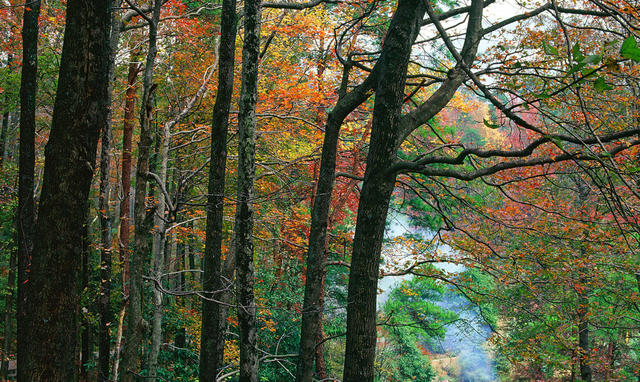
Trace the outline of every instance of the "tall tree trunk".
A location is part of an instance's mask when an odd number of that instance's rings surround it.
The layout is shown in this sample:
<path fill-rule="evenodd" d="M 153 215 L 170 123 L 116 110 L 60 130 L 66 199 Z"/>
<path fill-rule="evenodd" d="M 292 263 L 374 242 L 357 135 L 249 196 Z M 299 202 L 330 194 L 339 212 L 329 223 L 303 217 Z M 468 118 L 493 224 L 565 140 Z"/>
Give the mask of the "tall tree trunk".
<path fill-rule="evenodd" d="M 140 65 L 136 62 L 138 58 L 137 52 L 131 54 L 130 62 L 128 67 L 127 86 L 125 94 L 125 98 L 123 132 L 123 140 L 121 174 L 121 190 L 123 197 L 120 203 L 119 251 L 122 268 L 121 276 L 123 295 L 123 303 L 119 317 L 123 317 L 126 312 L 126 308 L 128 304 L 129 288 L 130 250 L 129 246 L 130 238 L 130 221 L 131 201 L 130 197 L 131 191 L 132 143 L 132 138 L 135 121 L 136 85 L 137 77 L 140 71 Z M 113 374 L 113 381 L 117 381 L 121 348 L 122 348 L 123 320 L 119 319 L 119 324 L 117 331 L 113 364 L 112 370 Z"/>
<path fill-rule="evenodd" d="M 9 265 L 9 270 L 6 295 L 5 300 L 4 325 L 4 335 L 2 361 L 0 368 L 0 380 L 6 380 L 8 373 L 9 355 L 13 340 L 14 335 L 12 322 L 13 314 L 13 307 L 15 298 L 16 268 L 16 262 L 17 252 L 12 250 L 10 254 Z"/>
<path fill-rule="evenodd" d="M 162 141 L 159 154 L 160 168 L 156 180 L 160 189 L 157 198 L 157 208 L 154 217 L 154 229 L 152 246 L 153 262 L 153 276 L 161 282 L 163 277 L 165 250 L 165 240 L 166 218 L 165 213 L 167 201 L 165 194 L 162 190 L 167 190 L 166 184 L 169 148 L 171 136 L 171 126 L 175 123 L 165 123 L 162 130 Z M 159 352 L 162 341 L 162 332 L 163 296 L 161 290 L 154 286 L 153 297 L 153 302 L 154 308 L 152 326 L 152 341 L 149 359 L 149 376 L 151 381 L 155 381 L 157 375 L 158 359 Z"/>
<path fill-rule="evenodd" d="M 224 193 L 227 150 L 227 135 L 233 88 L 235 55 L 236 25 L 236 0 L 224 0 L 223 4 L 218 55 L 219 68 L 218 73 L 218 91 L 213 109 L 211 143 L 211 159 L 209 168 L 206 237 L 204 259 L 203 290 L 216 292 L 207 294 L 211 299 L 219 300 L 226 285 L 221 276 L 222 245 L 223 241 Z M 223 364 L 226 324 L 226 306 L 217 302 L 204 299 L 202 305 L 201 348 L 199 370 L 200 381 L 214 381 Z"/>
<path fill-rule="evenodd" d="M 583 291 L 578 293 L 578 323 L 579 359 L 580 377 L 583 382 L 592 382 L 592 375 L 590 355 L 589 326 L 589 300 L 585 291 Z M 587 284 L 585 279 L 581 285 L 586 286 Z"/>
<path fill-rule="evenodd" d="M 23 18 L 22 40 L 23 44 L 23 58 L 21 76 L 20 99 L 20 119 L 18 206 L 16 215 L 17 237 L 18 288 L 17 315 L 17 355 L 18 365 L 17 376 L 19 381 L 28 381 L 29 370 L 26 366 L 29 348 L 25 339 L 29 331 L 28 325 L 31 321 L 27 315 L 28 291 L 30 285 L 28 275 L 33 249 L 33 228 L 35 224 L 34 185 L 35 157 L 35 126 L 37 66 L 38 20 L 40 12 L 40 0 L 30 2 L 29 7 L 25 7 Z"/>
<path fill-rule="evenodd" d="M 0 132 L 0 169 L 1 171 L 6 160 L 6 144 L 10 119 L 10 113 L 7 111 L 5 111 L 2 116 L 2 122 Z"/>
<path fill-rule="evenodd" d="M 345 118 L 371 95 L 369 91 L 373 87 L 377 69 L 360 85 L 347 94 L 349 66 L 344 69 L 339 98 L 335 106 L 328 114 L 326 123 L 316 195 L 312 208 L 307 261 L 305 292 L 303 306 L 301 336 L 296 378 L 296 382 L 311 382 L 313 375 L 313 365 L 318 334 L 322 311 L 321 293 L 323 289 L 324 261 L 331 200 L 334 184 L 338 142 L 340 128 Z"/>
<path fill-rule="evenodd" d="M 140 71 L 140 66 L 137 61 L 138 59 L 137 51 L 131 54 L 128 70 L 127 85 L 125 96 L 124 116 L 123 129 L 123 141 L 121 173 L 121 188 L 123 197 L 120 203 L 120 230 L 119 243 L 120 259 L 123 265 L 123 272 L 122 279 L 124 296 L 128 298 L 128 287 L 129 267 L 130 251 L 129 247 L 130 239 L 130 221 L 131 201 L 130 197 L 131 191 L 132 147 L 132 139 L 135 122 L 136 87 L 137 77 Z"/>
<path fill-rule="evenodd" d="M 3 319 L 4 325 L 4 333 L 2 357 L 0 360 L 0 380 L 7 380 L 10 348 L 12 346 L 14 333 L 12 324 L 13 314 L 12 315 L 15 297 L 16 265 L 16 252 L 11 249 L 9 260 L 7 288 L 5 295 L 5 310 Z M 0 171 L 2 171 L 3 166 L 7 160 L 6 144 L 11 115 L 6 108 L 2 116 L 2 123 L 0 133 Z M 13 55 L 8 53 L 7 62 L 7 67 L 13 71 Z M 5 94 L 5 105 L 9 104 L 9 95 Z"/>
<path fill-rule="evenodd" d="M 84 311 L 90 309 L 90 306 L 81 306 L 82 311 L 81 316 L 81 344 L 79 370 L 79 380 L 82 382 L 88 382 L 88 370 L 87 365 L 91 357 L 91 325 Z M 83 294 L 88 290 L 90 272 L 89 257 L 88 234 L 86 231 L 84 234 L 85 239 L 83 243 L 82 263 L 81 268 L 81 278 L 80 293 Z M 87 231 L 90 221 L 88 215 L 84 228 Z"/>
<path fill-rule="evenodd" d="M 7 155 L 6 150 L 7 138 L 11 115 L 8 109 L 9 99 L 10 101 L 9 94 L 5 94 L 5 106 L 6 108 L 2 114 L 2 121 L 0 129 L 0 170 L 2 170 Z M 8 53 L 7 62 L 7 66 L 9 70 L 13 70 L 13 55 Z"/>
<path fill-rule="evenodd" d="M 138 149 L 139 153 L 136 172 L 135 205 L 134 217 L 135 221 L 135 251 L 130 260 L 129 297 L 129 313 L 127 319 L 126 338 L 122 356 L 122 381 L 127 382 L 133 382 L 139 371 L 139 359 L 138 354 L 144 331 L 144 323 L 142 315 L 142 275 L 144 268 L 144 264 L 149 252 L 147 240 L 149 233 L 149 223 L 146 218 L 146 202 L 150 152 L 153 139 L 151 128 L 151 119 L 153 107 L 152 100 L 155 87 L 152 82 L 155 60 L 157 53 L 157 29 L 159 21 L 162 0 L 156 0 L 154 3 L 152 16 L 149 23 L 149 43 L 144 73 L 143 86 L 143 96 L 140 114 L 140 139 Z"/>
<path fill-rule="evenodd" d="M 70 0 L 67 4 L 67 13 L 61 64 L 51 130 L 45 153 L 44 177 L 36 227 L 37 234 L 30 271 L 29 302 L 27 313 L 30 323 L 22 339 L 25 343 L 25 358 L 20 360 L 21 366 L 26 368 L 25 381 L 43 380 L 50 381 L 74 381 L 78 380 L 77 347 L 80 266 L 86 240 L 86 222 L 88 210 L 88 197 L 95 161 L 97 144 L 100 132 L 107 124 L 108 109 L 107 98 L 111 0 L 84 1 Z"/>
<path fill-rule="evenodd" d="M 426 10 L 435 17 L 429 3 L 416 0 L 400 0 L 392 20 L 376 67 L 380 70 L 377 82 L 370 144 L 365 175 L 360 198 L 349 278 L 347 314 L 347 333 L 343 382 L 361 381 L 372 382 L 376 342 L 376 297 L 380 255 L 387 211 L 396 176 L 391 167 L 397 157 L 397 150 L 405 137 L 421 124 L 427 121 L 445 107 L 465 78 L 463 65 L 470 66 L 475 58 L 480 38 L 483 4 L 482 0 L 472 0 L 464 45 L 461 52 L 455 54 L 464 62 L 459 62 L 431 97 L 417 109 L 405 116 L 401 116 L 401 108 L 404 97 L 404 87 L 411 46 L 419 31 L 419 26 Z M 437 27 L 441 29 L 441 25 L 433 20 Z"/>
<path fill-rule="evenodd" d="M 111 158 L 112 112 L 110 107 L 106 126 L 101 135 L 100 174 L 99 205 L 101 241 L 100 276 L 100 294 L 98 299 L 99 311 L 98 348 L 98 381 L 103 382 L 109 381 L 110 335 L 109 330 L 113 318 L 111 310 L 111 280 L 112 254 L 111 231 L 112 224 L 109 204 L 111 184 L 109 175 Z M 115 79 L 115 61 L 121 30 L 121 23 L 117 16 L 114 12 L 111 19 L 110 52 L 108 75 L 109 79 L 108 90 L 108 105 L 112 106 L 113 94 L 113 83 Z M 120 5 L 122 0 L 112 0 L 112 7 L 116 10 Z"/>
<path fill-rule="evenodd" d="M 244 6 L 244 42 L 242 56 L 242 76 L 238 120 L 238 179 L 237 204 L 234 233 L 235 239 L 237 301 L 238 307 L 240 365 L 239 382 L 256 382 L 258 362 L 256 347 L 256 310 L 254 297 L 253 230 L 253 210 L 255 170 L 255 137 L 256 121 L 255 110 L 257 99 L 258 71 L 260 48 L 260 40 L 261 6 L 260 0 L 246 0 Z"/>
<path fill-rule="evenodd" d="M 424 3 L 419 0 L 400 0 L 390 25 L 379 60 L 380 70 L 377 81 L 373 117 L 371 138 L 364 181 L 360 197 L 349 279 L 347 314 L 347 334 L 343 382 L 372 382 L 374 377 L 374 363 L 376 343 L 376 299 L 380 254 L 389 201 L 395 184 L 395 174 L 389 174 L 387 169 L 396 157 L 396 144 L 400 131 L 398 124 L 401 113 L 408 62 L 412 45 L 425 11 Z"/>

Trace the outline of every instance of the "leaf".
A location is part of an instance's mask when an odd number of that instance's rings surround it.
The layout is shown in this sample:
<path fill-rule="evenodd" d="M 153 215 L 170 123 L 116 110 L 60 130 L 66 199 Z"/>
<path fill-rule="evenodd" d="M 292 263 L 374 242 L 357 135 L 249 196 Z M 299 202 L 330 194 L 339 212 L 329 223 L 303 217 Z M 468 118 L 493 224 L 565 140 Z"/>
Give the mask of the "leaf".
<path fill-rule="evenodd" d="M 595 54 L 597 55 L 590 55 L 586 57 L 585 62 L 589 64 L 593 64 L 594 65 L 599 63 L 602 59 L 601 55 Z"/>
<path fill-rule="evenodd" d="M 612 86 L 606 83 L 603 77 L 599 77 L 595 80 L 594 85 L 594 89 L 599 92 L 603 92 L 607 90 L 612 90 L 613 88 Z"/>
<path fill-rule="evenodd" d="M 483 122 L 486 127 L 493 129 L 498 129 L 500 126 L 497 124 L 495 124 L 488 120 L 483 118 Z"/>
<path fill-rule="evenodd" d="M 625 40 L 621 46 L 620 53 L 622 57 L 630 59 L 637 62 L 640 62 L 640 50 L 637 46 L 637 43 L 633 35 Z"/>
<path fill-rule="evenodd" d="M 557 137 L 552 137 L 550 138 L 554 145 L 556 145 L 559 149 L 564 150 L 564 147 L 562 141 Z"/>
<path fill-rule="evenodd" d="M 580 50 L 580 46 L 578 42 L 575 42 L 577 43 L 573 46 L 572 51 L 574 60 L 579 63 L 584 61 L 585 57 L 584 56 L 581 52 Z"/>
<path fill-rule="evenodd" d="M 581 70 L 585 67 L 585 63 L 583 62 L 581 62 L 576 64 L 567 72 L 566 76 L 569 76 Z"/>
<path fill-rule="evenodd" d="M 542 43 L 544 52 L 549 55 L 558 55 L 558 51 L 557 48 L 554 47 L 549 45 L 544 41 Z"/>

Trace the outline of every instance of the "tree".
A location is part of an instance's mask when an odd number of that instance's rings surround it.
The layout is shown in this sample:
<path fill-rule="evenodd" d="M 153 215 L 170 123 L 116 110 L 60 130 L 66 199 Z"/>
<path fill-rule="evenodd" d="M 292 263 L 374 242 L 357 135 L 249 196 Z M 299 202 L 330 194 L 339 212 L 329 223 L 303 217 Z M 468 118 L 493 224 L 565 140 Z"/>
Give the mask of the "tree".
<path fill-rule="evenodd" d="M 206 238 L 204 261 L 203 288 L 211 300 L 204 298 L 202 304 L 202 329 L 199 376 L 201 381 L 214 380 L 223 366 L 227 308 L 230 293 L 226 291 L 230 286 L 229 280 L 223 280 L 222 268 L 224 201 L 224 195 L 227 152 L 227 135 L 233 88 L 235 56 L 236 22 L 235 18 L 236 8 L 235 0 L 224 0 L 221 14 L 220 39 L 218 54 L 219 65 L 218 74 L 218 91 L 212 117 L 211 155 L 209 167 Z"/>
<path fill-rule="evenodd" d="M 135 207 L 134 213 L 135 225 L 135 247 L 133 255 L 130 260 L 129 291 L 129 312 L 127 318 L 127 328 L 125 338 L 125 344 L 122 355 L 123 381 L 134 381 L 139 370 L 139 349 L 147 323 L 143 320 L 142 311 L 142 286 L 144 265 L 149 253 L 148 237 L 150 225 L 150 217 L 147 213 L 147 185 L 149 177 L 149 162 L 151 154 L 152 137 L 151 122 L 153 110 L 153 99 L 156 86 L 152 83 L 157 52 L 157 34 L 162 4 L 162 0 L 156 0 L 153 4 L 153 8 L 151 18 L 140 12 L 139 13 L 149 25 L 149 37 L 148 48 L 143 78 L 143 94 L 140 111 L 140 139 L 138 149 L 139 154 L 136 172 Z"/>
<path fill-rule="evenodd" d="M 109 106 L 107 100 L 111 1 L 105 0 L 89 4 L 79 1 L 68 1 L 63 50 L 51 132 L 47 146 L 42 190 L 35 232 L 38 238 L 34 247 L 27 285 L 29 302 L 26 314 L 30 321 L 21 338 L 25 356 L 20 360 L 23 380 L 69 381 L 78 379 L 77 346 L 80 266 L 87 238 L 86 223 L 88 210 L 88 196 L 95 163 L 97 143 L 100 131 L 106 126 Z"/>
<path fill-rule="evenodd" d="M 253 240 L 253 211 L 255 167 L 255 134 L 256 122 L 255 109 L 257 100 L 258 70 L 260 47 L 260 37 L 261 7 L 260 0 L 247 0 L 244 7 L 244 41 L 242 57 L 242 84 L 239 103 L 238 126 L 238 191 L 234 235 L 236 265 L 238 317 L 240 333 L 240 370 L 239 381 L 244 382 L 257 382 L 257 373 L 258 361 L 256 349 L 257 342 L 256 333 L 256 310 L 254 296 L 254 272 L 253 259 L 254 255 Z"/>
<path fill-rule="evenodd" d="M 28 274 L 33 252 L 33 230 L 35 219 L 34 191 L 36 111 L 37 46 L 38 42 L 38 19 L 40 12 L 40 1 L 36 1 L 24 10 L 22 35 L 23 41 L 23 62 L 21 75 L 20 98 L 20 124 L 18 209 L 16 215 L 17 236 L 18 282 L 17 316 L 18 356 L 21 365 L 18 369 L 18 379 L 28 381 L 28 369 L 22 360 L 27 360 L 30 349 L 22 338 L 29 334 L 27 313 L 29 305 L 29 294 L 27 290 Z"/>

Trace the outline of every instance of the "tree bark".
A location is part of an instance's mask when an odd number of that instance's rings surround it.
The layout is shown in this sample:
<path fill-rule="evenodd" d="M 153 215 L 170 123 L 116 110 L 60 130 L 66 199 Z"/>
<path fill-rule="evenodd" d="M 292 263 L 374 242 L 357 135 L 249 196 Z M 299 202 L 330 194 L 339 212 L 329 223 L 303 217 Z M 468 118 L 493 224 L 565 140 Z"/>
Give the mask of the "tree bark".
<path fill-rule="evenodd" d="M 18 362 L 25 368 L 24 381 L 74 381 L 78 379 L 78 350 L 77 346 L 80 270 L 86 237 L 86 221 L 88 210 L 88 196 L 94 168 L 97 144 L 100 132 L 107 124 L 108 109 L 107 98 L 111 0 L 90 1 L 70 0 L 67 4 L 66 24 L 58 85 L 49 140 L 46 147 L 43 183 L 36 227 L 37 237 L 31 262 L 27 314 L 30 322 L 24 335 L 25 357 Z"/>
<path fill-rule="evenodd" d="M 9 265 L 8 282 L 5 300 L 4 325 L 4 330 L 3 351 L 0 370 L 0 380 L 6 380 L 8 373 L 9 355 L 13 340 L 14 335 L 12 322 L 13 316 L 13 308 L 15 297 L 16 269 L 16 262 L 17 252 L 12 250 L 10 254 Z"/>
<path fill-rule="evenodd" d="M 239 377 L 239 382 L 256 382 L 258 362 L 256 346 L 256 312 L 254 296 L 253 233 L 253 210 L 255 170 L 255 135 L 256 123 L 255 108 L 257 99 L 258 72 L 260 48 L 260 40 L 261 6 L 260 0 L 246 0 L 244 7 L 244 42 L 242 56 L 242 77 L 238 119 L 238 175 L 237 204 L 234 234 L 235 238 L 236 272 L 236 281 L 239 329 L 240 370 Z"/>
<path fill-rule="evenodd" d="M 130 220 L 131 202 L 130 198 L 131 192 L 132 143 L 132 138 L 135 119 L 136 83 L 137 77 L 140 71 L 140 66 L 137 62 L 137 53 L 132 53 L 129 64 L 125 97 L 123 132 L 121 176 L 121 190 L 123 196 L 120 202 L 120 210 L 119 215 L 120 219 L 119 236 L 119 256 L 122 264 L 121 279 L 123 294 L 123 301 L 121 311 L 119 317 L 124 317 L 128 303 L 129 291 L 130 247 Z M 113 381 L 117 381 L 121 349 L 122 349 L 122 338 L 124 321 L 120 318 L 117 330 L 114 358 L 112 367 Z"/>
<path fill-rule="evenodd" d="M 337 147 L 340 128 L 344 120 L 355 108 L 361 104 L 372 94 L 370 90 L 373 86 L 375 74 L 371 74 L 362 84 L 346 95 L 349 68 L 345 67 L 342 80 L 340 95 L 335 107 L 329 112 L 325 126 L 325 131 L 317 190 L 311 213 L 311 221 L 307 259 L 305 294 L 303 303 L 301 336 L 296 378 L 296 382 L 311 382 L 313 375 L 313 366 L 317 336 L 322 312 L 321 306 L 322 282 L 324 271 L 323 259 L 326 246 L 326 241 L 331 199 L 334 183 L 337 153 Z"/>
<path fill-rule="evenodd" d="M 111 309 L 111 280 L 112 255 L 111 232 L 112 223 L 109 205 L 111 184 L 110 179 L 110 174 L 112 122 L 112 112 L 110 107 L 106 128 L 102 131 L 101 142 L 100 167 L 99 209 L 100 219 L 101 248 L 100 271 L 100 294 L 98 298 L 99 312 L 98 347 L 98 381 L 105 382 L 109 380 L 110 337 L 109 330 L 113 316 Z M 113 97 L 113 84 L 115 77 L 115 60 L 120 38 L 121 24 L 115 12 L 111 17 L 110 52 L 108 75 L 108 105 L 111 106 Z M 121 0 L 113 0 L 111 6 L 115 9 L 120 6 Z"/>
<path fill-rule="evenodd" d="M 82 311 L 84 312 L 80 313 L 81 319 L 81 343 L 79 371 L 79 380 L 82 382 L 88 382 L 88 370 L 87 365 L 92 356 L 91 347 L 91 325 L 84 311 L 92 308 L 90 305 L 88 306 L 81 306 Z M 88 215 L 84 228 L 85 230 L 84 237 L 81 270 L 81 274 L 80 295 L 84 294 L 88 290 L 89 284 L 89 273 L 90 275 L 88 236 L 87 228 L 90 222 Z"/>
<path fill-rule="evenodd" d="M 162 280 L 162 275 L 164 267 L 165 245 L 165 215 L 166 203 L 165 194 L 161 190 L 157 197 L 157 205 L 156 212 L 154 216 L 154 229 L 152 246 L 153 264 L 153 274 L 158 280 Z M 152 342 L 149 357 L 149 380 L 154 382 L 157 375 L 158 361 L 158 357 L 162 339 L 163 296 L 161 291 L 156 287 L 154 287 L 153 294 L 153 305 L 154 307 L 152 325 Z M 157 187 L 166 189 L 166 185 L 169 147 L 171 135 L 169 122 L 163 126 L 159 159 L 160 169 L 158 176 L 158 181 L 161 182 Z"/>
<path fill-rule="evenodd" d="M 27 315 L 29 281 L 28 274 L 32 256 L 33 246 L 33 228 L 35 224 L 34 185 L 35 157 L 35 125 L 37 70 L 38 19 L 40 12 L 40 0 L 30 2 L 29 7 L 24 10 L 22 35 L 23 47 L 23 59 L 21 76 L 20 99 L 20 115 L 19 166 L 18 209 L 16 215 L 17 237 L 18 290 L 17 313 L 17 357 L 18 365 L 17 376 L 19 381 L 28 381 L 28 369 L 26 365 L 29 347 L 26 346 L 27 342 L 23 340 L 28 333 L 28 325 L 31 321 Z"/>
<path fill-rule="evenodd" d="M 460 60 L 454 69 L 450 70 L 447 77 L 429 99 L 407 115 L 401 115 L 407 66 L 412 44 L 418 34 L 420 22 L 427 10 L 438 30 L 442 29 L 428 2 L 416 0 L 400 0 L 390 25 L 378 62 L 380 73 L 377 81 L 369 152 L 367 156 L 367 165 L 359 203 L 349 279 L 347 314 L 347 333 L 343 382 L 372 381 L 376 342 L 376 297 L 380 255 L 387 211 L 396 176 L 392 166 L 397 159 L 397 150 L 407 136 L 419 126 L 426 122 L 445 107 L 465 78 L 464 68 L 471 66 L 476 54 L 481 35 L 483 2 L 479 0 L 473 0 L 469 10 L 469 19 L 462 52 L 455 52 L 455 57 Z"/>
<path fill-rule="evenodd" d="M 349 279 L 347 315 L 347 333 L 343 382 L 372 382 L 374 377 L 374 363 L 376 343 L 376 299 L 380 254 L 389 202 L 395 183 L 395 175 L 388 173 L 387 169 L 397 156 L 395 143 L 400 133 L 399 122 L 403 100 L 407 69 L 412 44 L 416 36 L 425 11 L 424 3 L 419 0 L 400 0 L 390 25 L 379 60 L 380 72 L 377 82 L 373 116 L 371 140 L 364 180 L 359 203 L 358 212 Z"/>
<path fill-rule="evenodd" d="M 7 159 L 7 153 L 6 148 L 8 131 L 11 117 L 8 106 L 10 98 L 9 94 L 5 94 L 5 108 L 2 114 L 2 122 L 0 130 L 0 169 L 1 171 Z M 9 70 L 13 70 L 14 63 L 13 62 L 13 55 L 9 53 L 7 59 L 7 67 Z"/>
<path fill-rule="evenodd" d="M 125 343 L 122 355 L 122 381 L 127 382 L 133 382 L 139 371 L 139 359 L 138 354 L 144 331 L 145 326 L 142 315 L 142 277 L 145 261 L 148 257 L 149 251 L 147 239 L 149 234 L 149 222 L 147 218 L 146 206 L 147 186 L 151 146 L 153 142 L 153 138 L 151 130 L 151 121 L 153 108 L 152 100 L 155 87 L 152 82 L 153 78 L 155 60 L 157 53 L 157 29 L 159 21 L 162 0 L 155 0 L 153 8 L 153 12 L 149 24 L 149 42 L 143 81 L 143 95 L 140 113 L 140 139 L 138 149 L 139 154 L 136 172 L 135 205 L 134 217 L 135 221 L 135 251 L 130 260 L 129 295 L 128 303 L 129 309 L 125 339 Z"/>
<path fill-rule="evenodd" d="M 218 91 L 213 111 L 211 142 L 211 159 L 209 168 L 206 237 L 204 259 L 203 290 L 214 291 L 206 296 L 218 301 L 228 286 L 221 276 L 222 247 L 223 239 L 224 195 L 227 149 L 227 136 L 233 88 L 235 55 L 236 25 L 236 0 L 224 0 L 223 4 L 218 55 L 219 68 L 218 73 Z M 200 355 L 199 376 L 201 381 L 214 381 L 223 364 L 226 324 L 226 307 L 222 304 L 204 299 L 202 305 L 201 351 Z"/>

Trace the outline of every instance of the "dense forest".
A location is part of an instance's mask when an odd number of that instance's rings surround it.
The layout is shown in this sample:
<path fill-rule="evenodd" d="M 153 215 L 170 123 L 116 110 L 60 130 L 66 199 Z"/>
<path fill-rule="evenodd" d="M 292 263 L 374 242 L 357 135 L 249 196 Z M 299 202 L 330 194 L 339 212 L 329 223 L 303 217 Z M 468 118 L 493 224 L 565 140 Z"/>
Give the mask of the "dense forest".
<path fill-rule="evenodd" d="M 629 0 L 1 0 L 0 13 L 0 381 L 294 381 L 298 382 L 469 381 L 640 381 L 640 1 Z"/>

